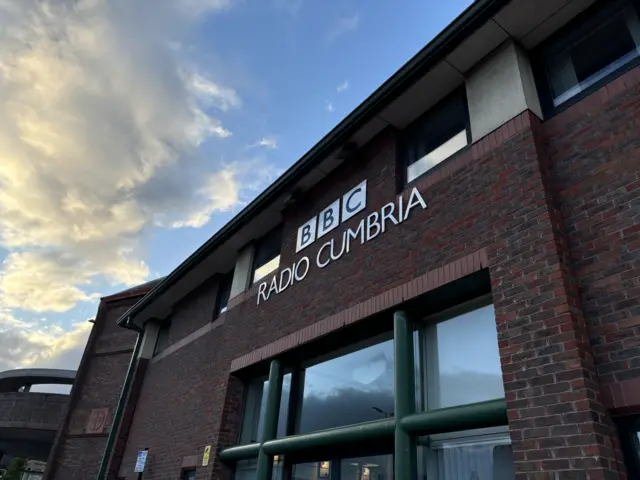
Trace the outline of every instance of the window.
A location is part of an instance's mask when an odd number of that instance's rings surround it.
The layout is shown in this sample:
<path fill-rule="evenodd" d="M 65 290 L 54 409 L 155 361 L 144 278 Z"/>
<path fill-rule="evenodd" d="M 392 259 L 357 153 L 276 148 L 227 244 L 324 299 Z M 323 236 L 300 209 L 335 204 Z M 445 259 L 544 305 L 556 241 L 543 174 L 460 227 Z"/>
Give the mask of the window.
<path fill-rule="evenodd" d="M 439 321 L 443 316 L 437 316 L 428 321 L 422 333 L 424 340 L 423 348 L 425 355 L 424 376 L 426 409 L 443 408 L 479 402 L 504 397 L 504 391 L 497 339 L 494 305 L 486 305 L 469 311 L 455 312 L 453 317 L 446 318 L 451 312 L 444 312 L 446 320 Z"/>
<path fill-rule="evenodd" d="M 543 102 L 547 111 L 552 111 L 572 99 L 578 100 L 625 70 L 638 63 L 640 48 L 640 24 L 638 12 L 634 0 L 619 0 L 599 3 L 595 10 L 591 9 L 576 20 L 571 26 L 542 46 L 539 52 L 540 73 L 539 83 Z"/>
<path fill-rule="evenodd" d="M 277 437 L 304 434 L 394 417 L 395 392 L 394 375 L 394 343 L 390 333 L 365 340 L 357 344 L 296 366 L 284 376 L 278 421 Z M 494 307 L 486 296 L 414 322 L 414 373 L 416 381 L 416 406 L 418 411 L 433 410 L 504 398 Z M 416 439 L 419 477 L 434 480 L 466 480 L 470 479 L 507 480 L 515 478 L 508 426 L 497 427 L 422 436 Z M 278 472 L 296 480 L 342 479 L 367 480 L 385 480 L 393 478 L 393 443 L 384 438 L 372 442 L 304 453 L 297 458 L 294 453 Z M 262 441 L 268 382 L 261 378 L 249 383 L 241 437 L 241 444 Z M 254 480 L 256 463 L 252 460 L 237 463 L 236 478 Z"/>
<path fill-rule="evenodd" d="M 393 416 L 394 406 L 394 369 L 393 340 L 388 340 L 306 368 L 304 374 L 303 397 L 298 434 L 385 418 Z"/>
<path fill-rule="evenodd" d="M 250 383 L 248 387 L 247 392 L 241 437 L 241 443 L 252 443 L 262 441 L 262 434 L 266 405 L 268 384 L 268 380 L 258 379 Z M 284 375 L 278 422 L 277 437 L 283 437 L 286 435 L 289 401 L 291 386 L 291 373 Z"/>
<path fill-rule="evenodd" d="M 227 311 L 228 302 L 230 298 L 231 289 L 233 278 L 234 271 L 233 271 L 221 277 L 220 280 L 217 296 L 216 306 L 214 319 L 223 313 Z"/>
<path fill-rule="evenodd" d="M 294 480 L 320 480 L 325 479 L 329 480 L 333 479 L 348 480 L 392 480 L 394 474 L 393 455 L 380 455 L 376 456 L 353 458 L 346 458 L 338 460 L 298 464 L 294 466 L 293 473 Z"/>
<path fill-rule="evenodd" d="M 402 155 L 406 169 L 405 178 L 407 183 L 411 182 L 469 144 L 470 136 L 468 109 L 464 89 L 460 89 L 446 98 L 409 126 L 404 133 Z"/>
<path fill-rule="evenodd" d="M 196 480 L 196 470 L 194 469 L 190 469 L 186 470 L 182 470 L 180 479 L 183 480 Z"/>
<path fill-rule="evenodd" d="M 265 235 L 257 244 L 254 258 L 253 269 L 253 278 L 252 283 L 256 282 L 278 269 L 280 261 L 280 255 L 282 239 L 282 227 L 277 227 Z"/>
<path fill-rule="evenodd" d="M 469 404 L 504 397 L 504 392 L 498 346 L 494 307 L 486 304 L 489 299 L 483 298 L 426 319 L 424 327 L 419 331 L 422 354 L 421 397 L 422 409 L 428 410 Z M 507 427 L 494 428 L 421 437 L 418 440 L 419 465 L 428 478 L 437 480 L 498 479 L 509 479 L 514 477 L 510 440 Z"/>
<path fill-rule="evenodd" d="M 615 421 L 620 437 L 623 454 L 629 480 L 640 480 L 640 417 L 636 416 L 623 416 L 615 418 Z"/>
<path fill-rule="evenodd" d="M 155 356 L 162 352 L 168 345 L 169 334 L 171 323 L 168 319 L 167 321 L 162 322 L 159 329 L 155 347 L 153 356 Z"/>

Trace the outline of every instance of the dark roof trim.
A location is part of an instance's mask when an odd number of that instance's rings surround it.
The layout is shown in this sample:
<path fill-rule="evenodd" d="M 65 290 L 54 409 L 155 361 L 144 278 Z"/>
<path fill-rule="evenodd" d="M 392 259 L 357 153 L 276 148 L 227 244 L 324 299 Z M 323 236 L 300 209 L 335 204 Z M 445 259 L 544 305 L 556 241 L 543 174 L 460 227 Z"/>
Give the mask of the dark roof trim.
<path fill-rule="evenodd" d="M 271 185 L 166 277 L 117 321 L 120 326 L 129 327 L 134 317 L 150 304 L 195 265 L 228 239 L 258 212 L 273 201 L 291 185 L 308 173 L 336 149 L 345 144 L 356 131 L 376 115 L 392 101 L 417 81 L 463 41 L 507 4 L 511 0 L 477 0 L 461 14 L 420 51 L 394 74 Z"/>

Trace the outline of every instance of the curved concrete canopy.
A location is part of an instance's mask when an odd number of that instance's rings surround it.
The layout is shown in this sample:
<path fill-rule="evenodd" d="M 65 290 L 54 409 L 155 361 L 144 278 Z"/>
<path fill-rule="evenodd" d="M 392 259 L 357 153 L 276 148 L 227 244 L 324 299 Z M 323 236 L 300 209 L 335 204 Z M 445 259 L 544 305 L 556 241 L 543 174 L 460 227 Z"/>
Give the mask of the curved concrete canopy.
<path fill-rule="evenodd" d="M 54 384 L 65 385 L 69 385 L 73 384 L 77 372 L 73 370 L 38 368 L 31 368 L 29 369 L 17 369 L 0 372 L 0 392 L 15 392 L 21 387 L 25 385 Z"/>
<path fill-rule="evenodd" d="M 68 395 L 41 393 L 30 393 L 10 392 L 8 393 L 0 393 L 0 452 L 42 461 L 46 461 L 57 431 L 61 426 L 69 399 Z"/>

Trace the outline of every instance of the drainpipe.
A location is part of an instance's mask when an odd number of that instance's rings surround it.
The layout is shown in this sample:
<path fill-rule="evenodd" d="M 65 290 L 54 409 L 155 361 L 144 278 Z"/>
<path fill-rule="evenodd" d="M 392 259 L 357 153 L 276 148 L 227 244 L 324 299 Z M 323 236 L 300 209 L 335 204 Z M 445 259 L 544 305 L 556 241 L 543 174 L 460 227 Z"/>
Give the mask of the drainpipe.
<path fill-rule="evenodd" d="M 138 334 L 124 382 L 115 412 L 113 420 L 106 443 L 105 449 L 97 476 L 97 480 L 106 480 L 107 474 L 107 469 L 110 457 L 115 444 L 118 428 L 125 406 L 127 396 L 130 388 L 141 347 L 144 334 L 144 329 L 135 328 Z M 135 326 L 129 324 L 130 329 Z"/>

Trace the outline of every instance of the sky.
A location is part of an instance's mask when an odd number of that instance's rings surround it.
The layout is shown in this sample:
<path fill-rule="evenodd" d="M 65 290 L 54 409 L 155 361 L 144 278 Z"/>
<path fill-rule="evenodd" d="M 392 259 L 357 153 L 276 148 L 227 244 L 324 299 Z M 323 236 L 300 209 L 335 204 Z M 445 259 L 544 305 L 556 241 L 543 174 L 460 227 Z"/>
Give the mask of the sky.
<path fill-rule="evenodd" d="M 262 191 L 470 4 L 471 0 L 417 0 L 402 3 L 378 0 L 113 0 L 0 0 L 0 291 L 0 370 L 33 367 L 77 369 L 100 298 L 170 272 Z"/>

